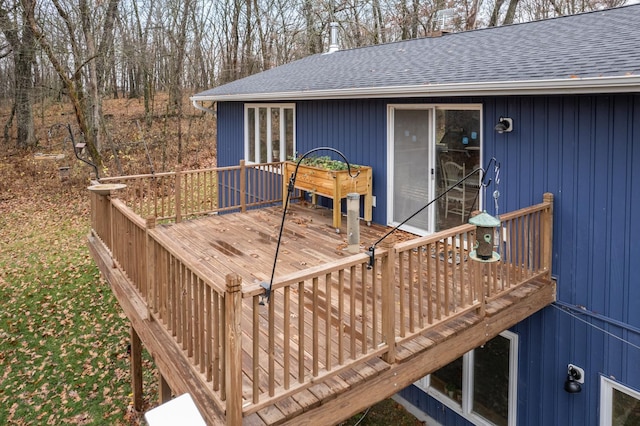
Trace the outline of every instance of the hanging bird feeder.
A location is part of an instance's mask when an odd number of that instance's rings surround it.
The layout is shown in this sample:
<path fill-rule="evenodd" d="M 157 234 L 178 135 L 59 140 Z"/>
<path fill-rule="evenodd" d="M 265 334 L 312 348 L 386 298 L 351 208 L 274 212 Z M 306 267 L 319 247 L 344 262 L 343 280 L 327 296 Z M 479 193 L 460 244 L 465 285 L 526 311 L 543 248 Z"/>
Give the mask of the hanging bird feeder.
<path fill-rule="evenodd" d="M 474 249 L 469 255 L 472 259 L 480 262 L 489 263 L 500 260 L 500 256 L 497 252 L 493 251 L 494 245 L 494 239 L 495 231 L 501 224 L 500 220 L 490 215 L 485 210 L 483 212 L 473 217 L 469 221 L 470 224 L 476 226 L 476 242 L 474 246 Z"/>

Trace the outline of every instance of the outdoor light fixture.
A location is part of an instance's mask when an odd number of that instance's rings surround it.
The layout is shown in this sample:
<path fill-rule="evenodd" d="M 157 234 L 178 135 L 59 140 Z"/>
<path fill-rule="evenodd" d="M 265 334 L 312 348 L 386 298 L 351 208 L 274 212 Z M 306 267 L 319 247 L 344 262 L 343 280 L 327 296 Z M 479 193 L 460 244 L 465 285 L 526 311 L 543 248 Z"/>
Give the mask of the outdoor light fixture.
<path fill-rule="evenodd" d="M 582 388 L 581 384 L 584 384 L 584 370 L 581 368 L 571 364 L 568 364 L 567 378 L 564 384 L 564 390 L 567 392 L 572 394 L 581 392 Z"/>
<path fill-rule="evenodd" d="M 351 178 L 356 178 L 360 173 L 359 169 L 355 174 L 352 174 L 352 168 L 349 162 L 343 153 L 334 148 L 328 147 L 318 147 L 308 151 L 300 157 L 297 161 L 296 167 L 288 182 L 287 193 L 284 206 L 281 224 L 274 259 L 270 282 L 261 282 L 260 285 L 264 290 L 264 294 L 260 296 L 259 304 L 264 305 L 270 301 L 271 292 L 277 261 L 286 215 L 286 214 L 290 199 L 295 187 L 295 182 L 300 164 L 304 158 L 314 152 L 324 150 L 332 151 L 342 157 L 347 166 L 348 173 Z"/>
<path fill-rule="evenodd" d="M 511 118 L 505 117 L 501 117 L 500 116 L 498 124 L 494 127 L 496 131 L 501 134 L 507 132 L 511 132 L 513 129 L 513 119 Z"/>

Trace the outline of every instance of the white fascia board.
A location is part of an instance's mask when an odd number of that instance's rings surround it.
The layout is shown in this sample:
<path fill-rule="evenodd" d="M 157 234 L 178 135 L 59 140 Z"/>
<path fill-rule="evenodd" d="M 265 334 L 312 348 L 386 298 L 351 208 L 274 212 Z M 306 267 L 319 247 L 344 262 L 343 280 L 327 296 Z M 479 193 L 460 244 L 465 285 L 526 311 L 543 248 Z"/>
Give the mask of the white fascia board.
<path fill-rule="evenodd" d="M 481 82 L 426 85 L 395 86 L 326 90 L 221 95 L 203 96 L 194 96 L 189 99 L 193 101 L 251 101 L 333 99 L 376 98 L 407 97 L 458 96 L 488 96 L 571 94 L 620 93 L 640 92 L 640 75 L 626 75 L 628 76 L 574 78 L 562 79 L 515 81 Z"/>

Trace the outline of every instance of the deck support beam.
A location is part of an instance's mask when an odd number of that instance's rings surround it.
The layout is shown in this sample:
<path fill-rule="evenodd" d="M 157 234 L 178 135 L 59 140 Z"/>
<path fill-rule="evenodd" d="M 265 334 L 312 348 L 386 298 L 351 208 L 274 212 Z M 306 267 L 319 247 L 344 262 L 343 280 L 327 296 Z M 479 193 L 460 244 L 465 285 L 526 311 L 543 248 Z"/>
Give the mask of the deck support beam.
<path fill-rule="evenodd" d="M 143 388 L 142 365 L 142 347 L 140 338 L 132 325 L 130 325 L 130 362 L 131 384 L 133 396 L 133 406 L 136 411 L 141 411 L 143 407 Z"/>

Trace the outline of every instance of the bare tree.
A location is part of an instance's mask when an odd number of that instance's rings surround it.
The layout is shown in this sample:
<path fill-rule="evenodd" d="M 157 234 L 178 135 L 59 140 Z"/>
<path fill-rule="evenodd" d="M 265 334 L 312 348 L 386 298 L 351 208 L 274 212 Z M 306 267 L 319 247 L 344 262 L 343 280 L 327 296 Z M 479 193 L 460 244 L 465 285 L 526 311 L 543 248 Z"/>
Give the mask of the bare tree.
<path fill-rule="evenodd" d="M 11 47 L 5 55 L 13 55 L 14 73 L 14 104 L 9 120 L 5 125 L 5 139 L 8 134 L 8 129 L 15 113 L 17 125 L 17 146 L 22 147 L 35 146 L 37 142 L 35 137 L 32 101 L 33 77 L 33 69 L 35 61 L 35 44 L 34 34 L 27 25 L 23 25 L 25 18 L 24 12 L 18 3 L 11 3 L 0 0 L 0 29 Z"/>
<path fill-rule="evenodd" d="M 64 4 L 59 0 L 51 0 L 61 24 L 65 30 L 63 39 L 54 39 L 51 31 L 42 31 L 42 25 L 54 26 L 54 22 L 43 20 L 44 16 L 49 16 L 53 19 L 54 14 L 44 12 L 41 16 L 41 23 L 36 22 L 36 0 L 22 0 L 27 23 L 59 76 L 73 105 L 77 123 L 83 136 L 90 154 L 95 163 L 100 166 L 102 162 L 100 151 L 99 129 L 101 124 L 100 94 L 98 90 L 97 63 L 96 59 L 100 54 L 95 47 L 94 34 L 96 27 L 111 28 L 110 20 L 115 18 L 109 14 L 115 14 L 117 7 L 117 0 L 112 0 L 108 3 L 106 16 L 95 4 L 90 4 L 85 0 L 79 0 L 78 9 L 74 9 L 73 4 Z M 53 47 L 53 43 L 68 39 L 74 70 L 68 67 L 69 62 L 61 52 Z M 88 94 L 85 86 L 87 82 L 90 89 Z M 96 22 L 99 18 L 103 18 L 100 23 Z M 80 28 L 76 25 L 79 20 Z M 115 1 L 116 5 L 111 4 Z"/>

